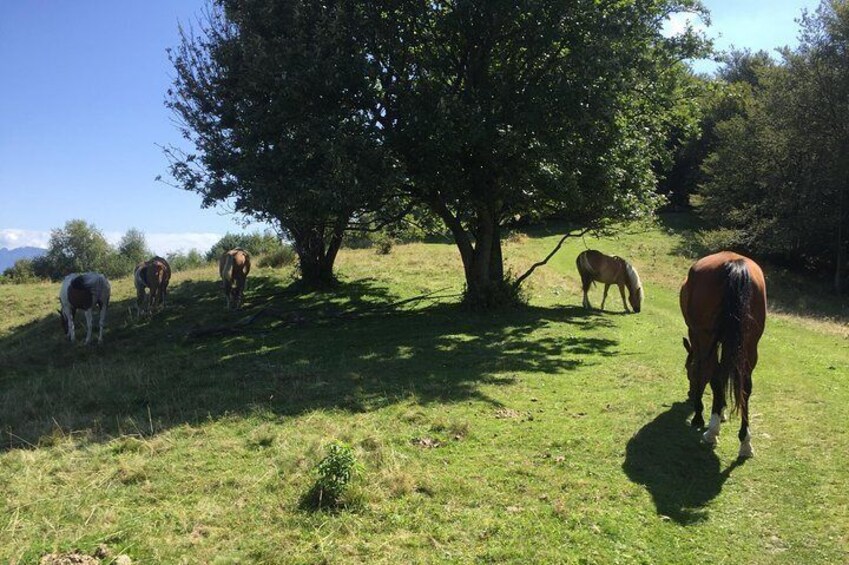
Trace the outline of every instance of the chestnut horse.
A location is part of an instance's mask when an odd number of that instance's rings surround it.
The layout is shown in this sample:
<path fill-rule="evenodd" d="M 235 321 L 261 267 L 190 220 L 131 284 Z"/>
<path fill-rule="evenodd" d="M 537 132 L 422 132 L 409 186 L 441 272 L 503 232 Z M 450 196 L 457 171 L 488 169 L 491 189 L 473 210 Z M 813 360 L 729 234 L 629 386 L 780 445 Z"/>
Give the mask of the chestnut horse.
<path fill-rule="evenodd" d="M 90 272 L 81 274 L 73 273 L 65 277 L 60 288 L 59 300 L 61 306 L 59 313 L 62 327 L 70 342 L 75 342 L 75 328 L 74 319 L 77 308 L 84 311 L 87 325 L 86 346 L 90 343 L 92 328 L 92 312 L 96 304 L 100 310 L 98 343 L 102 343 L 107 310 L 111 294 L 111 286 L 104 275 L 97 273 Z"/>
<path fill-rule="evenodd" d="M 240 248 L 235 248 L 221 255 L 219 262 L 219 273 L 222 280 L 222 286 L 227 302 L 227 308 L 235 307 L 236 308 L 240 307 L 244 298 L 244 292 L 246 284 L 246 279 L 250 271 L 251 264 L 248 252 Z"/>
<path fill-rule="evenodd" d="M 764 331 L 767 306 L 765 280 L 761 268 L 751 259 L 732 252 L 725 251 L 702 258 L 691 267 L 680 292 L 680 306 L 688 329 L 689 339 L 682 339 L 687 353 L 686 365 L 689 382 L 689 396 L 695 411 L 692 427 L 704 427 L 702 396 L 708 382 L 711 386 L 713 401 L 709 425 L 703 436 L 704 441 L 712 446 L 716 444 L 729 390 L 735 409 L 741 412 L 741 425 L 738 435 L 740 442 L 739 459 L 753 456 L 749 426 L 749 401 L 752 391 L 752 373 L 758 361 L 757 345 Z"/>
<path fill-rule="evenodd" d="M 164 308 L 167 289 L 171 275 L 171 269 L 167 260 L 156 255 L 151 259 L 137 265 L 134 274 L 134 282 L 137 294 L 137 306 L 140 311 L 145 303 L 151 310 L 157 304 Z M 149 298 L 146 294 L 146 289 L 150 289 Z"/>
<path fill-rule="evenodd" d="M 578 255 L 576 263 L 582 282 L 584 308 L 591 308 L 587 294 L 590 286 L 597 281 L 605 284 L 601 307 L 603 311 L 609 288 L 613 283 L 618 286 L 625 311 L 629 312 L 628 306 L 625 300 L 624 287 L 628 288 L 629 294 L 628 299 L 635 313 L 640 313 L 644 296 L 644 292 L 640 278 L 633 266 L 620 257 L 606 255 L 596 250 L 586 250 Z"/>

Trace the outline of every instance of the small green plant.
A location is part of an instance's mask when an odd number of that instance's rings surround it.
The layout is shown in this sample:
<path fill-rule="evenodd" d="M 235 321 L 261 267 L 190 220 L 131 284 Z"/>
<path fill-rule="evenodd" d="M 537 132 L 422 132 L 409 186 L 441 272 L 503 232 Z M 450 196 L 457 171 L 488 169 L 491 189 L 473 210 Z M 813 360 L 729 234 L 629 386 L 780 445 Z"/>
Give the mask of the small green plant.
<path fill-rule="evenodd" d="M 318 508 L 323 505 L 338 506 L 347 489 L 352 478 L 360 472 L 360 466 L 351 447 L 345 444 L 337 442 L 330 444 L 327 448 L 327 455 L 315 466 L 318 477 L 313 489 Z"/>

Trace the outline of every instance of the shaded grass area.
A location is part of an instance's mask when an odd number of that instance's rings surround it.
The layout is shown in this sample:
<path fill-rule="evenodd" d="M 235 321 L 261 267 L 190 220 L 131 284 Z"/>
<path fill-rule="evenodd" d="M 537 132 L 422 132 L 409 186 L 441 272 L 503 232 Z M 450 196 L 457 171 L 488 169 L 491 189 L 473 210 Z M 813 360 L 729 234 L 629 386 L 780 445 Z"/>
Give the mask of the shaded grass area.
<path fill-rule="evenodd" d="M 453 297 L 462 289 L 457 252 L 447 244 L 398 245 L 388 257 L 364 249 L 340 254 L 341 285 L 332 292 L 302 294 L 292 287 L 290 273 L 258 268 L 251 276 L 243 312 L 225 312 L 213 269 L 175 274 L 169 308 L 151 318 L 130 317 L 131 281 L 116 281 L 104 347 L 68 346 L 52 316 L 57 285 L 2 287 L 0 323 L 0 562 L 35 562 L 47 551 L 91 550 L 100 542 L 143 563 L 420 562 L 694 563 L 729 560 L 757 563 L 837 563 L 849 558 L 849 498 L 845 465 L 849 361 L 845 338 L 830 325 L 808 326 L 801 317 L 771 317 L 762 344 L 753 400 L 754 460 L 737 466 L 736 421 L 726 424 L 716 451 L 699 444 L 699 431 L 689 428 L 677 288 L 692 260 L 680 252 L 688 227 L 627 229 L 618 237 L 569 241 L 562 252 L 530 279 L 530 307 L 481 315 L 459 309 Z M 622 316 L 615 300 L 605 313 L 582 310 L 573 257 L 587 245 L 633 259 L 647 287 L 647 302 L 641 315 Z M 338 512 L 313 512 L 301 504 L 316 479 L 312 469 L 331 440 L 351 444 L 364 467 Z M 511 237 L 504 250 L 516 272 L 544 256 L 557 240 L 558 226 Z M 235 325 L 258 312 L 262 314 L 229 335 L 191 338 L 194 329 Z M 421 295 L 445 298 L 410 301 Z"/>

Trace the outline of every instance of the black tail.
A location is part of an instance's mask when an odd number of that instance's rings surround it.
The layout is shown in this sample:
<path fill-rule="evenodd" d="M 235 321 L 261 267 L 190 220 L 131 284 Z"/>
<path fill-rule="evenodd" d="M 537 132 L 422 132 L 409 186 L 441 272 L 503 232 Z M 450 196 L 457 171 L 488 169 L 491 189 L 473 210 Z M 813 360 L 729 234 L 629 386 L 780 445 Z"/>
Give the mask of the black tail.
<path fill-rule="evenodd" d="M 720 365 L 720 376 L 725 394 L 728 394 L 729 379 L 732 386 L 733 409 L 737 410 L 744 400 L 744 380 L 749 373 L 747 360 L 742 350 L 745 319 L 748 315 L 753 285 L 745 260 L 739 259 L 725 264 L 726 279 L 720 325 L 720 341 L 722 345 Z"/>

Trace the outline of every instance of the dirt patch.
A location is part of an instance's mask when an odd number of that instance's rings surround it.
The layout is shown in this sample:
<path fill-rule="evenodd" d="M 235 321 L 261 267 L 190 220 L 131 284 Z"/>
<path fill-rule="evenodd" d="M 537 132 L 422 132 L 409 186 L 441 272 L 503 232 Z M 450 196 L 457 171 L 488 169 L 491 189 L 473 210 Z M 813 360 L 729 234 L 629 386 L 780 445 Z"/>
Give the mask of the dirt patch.
<path fill-rule="evenodd" d="M 39 561 L 39 565 L 100 565 L 104 559 L 116 565 L 131 565 L 132 561 L 128 556 L 123 554 L 114 556 L 106 545 L 102 544 L 90 555 L 77 550 L 66 553 L 52 553 L 42 556 Z"/>

